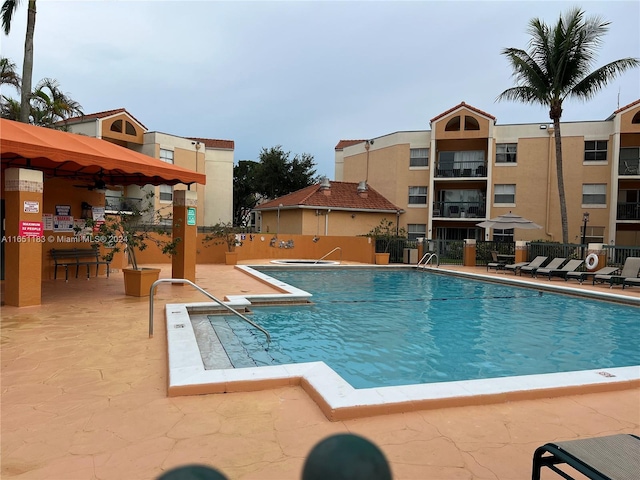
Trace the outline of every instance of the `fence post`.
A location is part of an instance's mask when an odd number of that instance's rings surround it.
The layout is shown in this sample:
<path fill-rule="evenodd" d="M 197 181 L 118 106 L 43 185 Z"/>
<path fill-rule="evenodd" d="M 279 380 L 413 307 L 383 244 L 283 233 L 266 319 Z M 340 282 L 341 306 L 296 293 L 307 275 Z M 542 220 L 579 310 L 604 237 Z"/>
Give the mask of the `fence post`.
<path fill-rule="evenodd" d="M 463 265 L 466 267 L 476 267 L 476 239 L 464 239 L 463 258 Z"/>
<path fill-rule="evenodd" d="M 528 261 L 527 242 L 518 239 L 515 243 L 515 252 L 514 263 L 523 262 Z"/>

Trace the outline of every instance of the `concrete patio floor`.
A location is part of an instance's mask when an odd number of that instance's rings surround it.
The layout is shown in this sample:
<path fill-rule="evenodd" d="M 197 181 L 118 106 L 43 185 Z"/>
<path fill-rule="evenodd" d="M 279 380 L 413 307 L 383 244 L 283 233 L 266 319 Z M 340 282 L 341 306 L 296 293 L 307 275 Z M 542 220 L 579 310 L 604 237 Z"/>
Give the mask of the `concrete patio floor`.
<path fill-rule="evenodd" d="M 376 443 L 387 456 L 395 479 L 530 479 L 533 450 L 546 442 L 620 433 L 640 433 L 640 388 L 546 399 L 439 409 L 330 422 L 300 387 L 284 387 L 266 391 L 167 398 L 167 359 L 163 304 L 207 301 L 203 295 L 188 286 L 161 285 L 155 298 L 155 337 L 148 339 L 148 298 L 125 297 L 121 272 L 109 277 L 43 281 L 42 306 L 21 308 L 3 306 L 1 328 L 1 477 L 16 479 L 154 479 L 168 469 L 193 462 L 213 466 L 232 479 L 299 479 L 304 459 L 315 443 L 328 435 L 341 432 L 359 433 Z M 199 265 L 196 282 L 217 297 L 246 293 L 272 293 L 269 287 L 228 266 Z M 625 289 L 627 296 L 640 297 L 640 288 Z M 162 278 L 170 278 L 170 266 L 164 265 Z M 605 289 L 609 287 L 584 285 L 583 289 Z M 560 478 L 547 471 L 542 479 Z"/>

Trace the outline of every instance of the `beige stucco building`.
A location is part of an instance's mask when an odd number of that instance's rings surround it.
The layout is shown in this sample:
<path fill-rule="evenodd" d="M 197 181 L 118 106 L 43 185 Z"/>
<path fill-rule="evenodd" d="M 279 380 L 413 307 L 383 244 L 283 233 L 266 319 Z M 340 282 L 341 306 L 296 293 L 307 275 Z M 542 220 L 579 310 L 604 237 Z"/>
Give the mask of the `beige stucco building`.
<path fill-rule="evenodd" d="M 553 123 L 498 125 L 495 117 L 464 102 L 430 119 L 430 130 L 397 132 L 367 140 L 341 140 L 335 148 L 335 180 L 350 182 L 365 181 L 403 211 L 399 226 L 406 228 L 411 238 L 450 239 L 498 239 L 501 235 L 508 239 L 562 241 L 562 232 L 556 175 Z M 640 100 L 617 110 L 605 121 L 561 122 L 564 174 L 570 243 L 581 243 L 585 213 L 589 213 L 585 240 L 589 242 L 622 245 L 640 245 Z M 541 225 L 543 229 L 506 231 L 479 229 L 476 223 L 511 211 Z"/>
<path fill-rule="evenodd" d="M 207 185 L 196 184 L 190 187 L 198 193 L 197 226 L 208 226 L 232 221 L 233 195 L 234 141 L 203 138 L 189 138 L 148 130 L 144 125 L 123 108 L 73 118 L 64 122 L 69 131 L 103 139 L 163 161 L 205 174 L 207 178 Z M 118 203 L 121 197 L 130 198 L 144 198 L 145 193 L 152 189 L 155 196 L 156 207 L 161 210 L 171 211 L 174 190 L 183 190 L 189 188 L 181 183 L 175 186 L 166 185 L 141 187 L 137 186 L 122 187 L 110 186 L 106 193 L 106 203 L 107 209 L 119 210 Z"/>

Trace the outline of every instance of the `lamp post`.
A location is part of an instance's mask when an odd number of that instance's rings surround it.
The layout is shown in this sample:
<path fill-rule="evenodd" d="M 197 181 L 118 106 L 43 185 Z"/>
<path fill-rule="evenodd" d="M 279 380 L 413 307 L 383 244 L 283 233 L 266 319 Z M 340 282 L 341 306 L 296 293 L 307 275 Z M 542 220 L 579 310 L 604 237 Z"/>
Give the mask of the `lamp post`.
<path fill-rule="evenodd" d="M 584 247 L 586 240 L 586 228 L 587 224 L 589 221 L 589 212 L 584 212 L 583 215 L 583 225 L 582 240 L 581 242 L 583 246 L 582 249 L 582 257 L 584 260 L 585 256 L 585 245 Z"/>
<path fill-rule="evenodd" d="M 278 206 L 277 211 L 277 223 L 276 238 L 277 238 L 279 233 L 280 217 L 280 209 L 283 205 L 281 202 Z"/>
<path fill-rule="evenodd" d="M 369 163 L 369 154 L 370 146 L 374 144 L 374 140 L 373 139 L 371 140 L 367 140 L 365 141 L 366 159 L 366 168 L 365 183 L 369 182 L 368 181 Z"/>

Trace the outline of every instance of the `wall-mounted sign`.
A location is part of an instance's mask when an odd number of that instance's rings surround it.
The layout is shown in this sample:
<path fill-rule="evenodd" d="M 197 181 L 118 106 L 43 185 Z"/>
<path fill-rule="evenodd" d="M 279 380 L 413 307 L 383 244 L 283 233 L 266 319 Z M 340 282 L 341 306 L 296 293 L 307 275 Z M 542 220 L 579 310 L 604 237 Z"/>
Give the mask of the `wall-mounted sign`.
<path fill-rule="evenodd" d="M 24 204 L 23 209 L 24 213 L 39 213 L 39 202 L 37 201 L 24 201 Z"/>
<path fill-rule="evenodd" d="M 47 231 L 52 231 L 54 227 L 53 218 L 53 214 L 50 214 L 46 213 L 48 214 L 43 214 L 42 219 L 43 217 L 44 230 Z"/>
<path fill-rule="evenodd" d="M 196 225 L 196 208 L 191 207 L 187 207 L 187 225 Z"/>
<path fill-rule="evenodd" d="M 71 214 L 71 206 L 69 205 L 56 205 L 55 210 L 56 210 L 55 215 L 58 216 L 70 216 Z"/>
<path fill-rule="evenodd" d="M 43 222 L 35 222 L 19 221 L 19 237 L 41 237 L 43 234 Z"/>
<path fill-rule="evenodd" d="M 54 223 L 53 228 L 54 231 L 63 232 L 73 232 L 73 217 L 68 215 L 55 215 L 53 219 Z"/>

